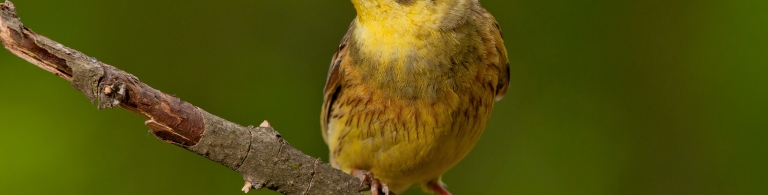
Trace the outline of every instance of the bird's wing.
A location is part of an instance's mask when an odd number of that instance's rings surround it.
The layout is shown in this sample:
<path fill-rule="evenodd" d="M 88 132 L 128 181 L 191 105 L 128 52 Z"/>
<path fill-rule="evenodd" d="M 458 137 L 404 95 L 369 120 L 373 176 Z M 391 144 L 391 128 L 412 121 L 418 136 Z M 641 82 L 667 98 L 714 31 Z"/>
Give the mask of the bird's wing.
<path fill-rule="evenodd" d="M 496 64 L 494 64 L 499 71 L 498 82 L 496 88 L 496 101 L 501 100 L 505 95 L 508 89 L 510 80 L 510 74 L 509 61 L 502 34 L 498 23 L 486 10 L 486 15 L 489 19 L 492 25 L 491 29 L 491 33 L 499 58 Z"/>
<path fill-rule="evenodd" d="M 353 30 L 356 21 L 353 21 L 348 31 L 342 40 L 337 50 L 332 59 L 327 78 L 326 84 L 324 90 L 324 101 L 321 116 L 321 122 L 322 134 L 324 139 L 327 144 L 328 142 L 328 124 L 330 119 L 331 109 L 341 91 L 342 73 L 340 73 L 340 67 L 342 62 L 346 55 L 347 50 L 346 48 L 347 42 Z"/>

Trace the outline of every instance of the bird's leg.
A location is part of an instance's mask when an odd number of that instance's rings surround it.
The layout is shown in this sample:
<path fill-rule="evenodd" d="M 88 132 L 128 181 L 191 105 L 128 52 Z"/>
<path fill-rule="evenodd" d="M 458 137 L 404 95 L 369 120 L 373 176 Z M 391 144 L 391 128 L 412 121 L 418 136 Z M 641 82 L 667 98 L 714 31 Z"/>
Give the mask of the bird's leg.
<path fill-rule="evenodd" d="M 428 186 L 431 190 L 440 195 L 451 195 L 451 193 L 445 189 L 445 187 L 441 182 L 437 182 L 433 181 L 428 183 Z"/>
<path fill-rule="evenodd" d="M 366 182 L 370 183 L 370 188 L 372 195 L 379 195 L 381 191 L 385 195 L 391 195 L 389 191 L 388 185 L 386 184 L 381 183 L 379 180 L 374 178 L 373 174 L 365 170 L 353 169 L 351 174 L 357 177 L 361 180 L 361 182 L 360 186 L 362 187 L 362 185 Z"/>

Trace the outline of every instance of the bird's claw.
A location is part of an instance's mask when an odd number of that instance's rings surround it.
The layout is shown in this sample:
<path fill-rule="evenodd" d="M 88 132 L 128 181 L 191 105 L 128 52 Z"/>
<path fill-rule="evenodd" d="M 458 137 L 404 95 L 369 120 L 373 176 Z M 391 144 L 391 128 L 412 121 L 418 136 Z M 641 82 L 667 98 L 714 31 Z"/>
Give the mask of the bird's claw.
<path fill-rule="evenodd" d="M 377 179 L 375 179 L 372 173 L 364 170 L 358 170 L 356 169 L 352 171 L 352 175 L 358 177 L 361 181 L 360 187 L 361 189 L 366 182 L 370 184 L 370 190 L 372 194 L 373 195 L 380 195 L 381 192 L 385 195 L 393 195 L 389 190 L 388 185 L 384 183 L 382 183 Z"/>

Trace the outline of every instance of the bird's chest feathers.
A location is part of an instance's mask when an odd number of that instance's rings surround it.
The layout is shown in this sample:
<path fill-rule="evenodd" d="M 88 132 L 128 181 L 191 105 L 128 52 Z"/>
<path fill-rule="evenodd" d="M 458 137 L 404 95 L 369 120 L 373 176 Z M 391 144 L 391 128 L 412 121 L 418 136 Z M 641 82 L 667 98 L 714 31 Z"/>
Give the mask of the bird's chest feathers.
<path fill-rule="evenodd" d="M 356 28 L 353 34 L 353 45 L 351 45 L 353 63 L 361 78 L 372 86 L 398 97 L 409 99 L 439 98 L 447 93 L 451 93 L 456 84 L 456 78 L 458 74 L 454 66 L 455 57 L 459 50 L 460 37 L 453 33 L 440 32 L 432 30 L 427 27 L 419 27 L 419 25 L 409 24 L 405 21 L 389 21 L 391 22 L 376 23 L 379 25 L 361 25 Z"/>

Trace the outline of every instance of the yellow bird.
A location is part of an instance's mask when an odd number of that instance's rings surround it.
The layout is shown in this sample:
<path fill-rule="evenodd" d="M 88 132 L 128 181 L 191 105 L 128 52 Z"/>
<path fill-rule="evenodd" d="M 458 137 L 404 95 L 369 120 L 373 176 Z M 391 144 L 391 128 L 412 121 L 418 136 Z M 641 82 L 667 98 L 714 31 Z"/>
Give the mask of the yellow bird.
<path fill-rule="evenodd" d="M 357 14 L 332 60 L 324 92 L 324 102 L 321 117 L 322 135 L 329 147 L 331 164 L 337 168 L 372 182 L 372 193 L 401 193 L 415 183 L 421 183 L 424 190 L 444 195 L 450 194 L 441 181 L 441 175 L 456 164 L 468 154 L 480 137 L 490 116 L 493 105 L 505 95 L 509 82 L 509 65 L 506 51 L 499 26 L 491 14 L 482 7 L 477 0 L 352 0 Z"/>

